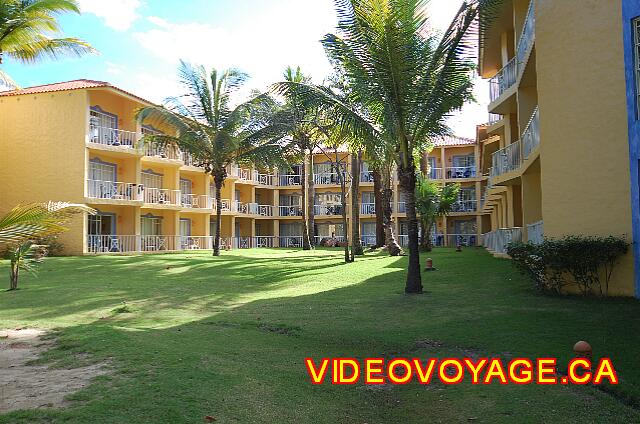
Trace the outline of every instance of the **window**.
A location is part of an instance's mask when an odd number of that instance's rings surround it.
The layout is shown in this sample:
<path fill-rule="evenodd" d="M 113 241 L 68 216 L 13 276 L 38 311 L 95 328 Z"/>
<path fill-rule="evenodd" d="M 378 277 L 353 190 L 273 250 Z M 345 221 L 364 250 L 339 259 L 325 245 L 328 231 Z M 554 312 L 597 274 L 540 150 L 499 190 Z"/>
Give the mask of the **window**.
<path fill-rule="evenodd" d="M 151 171 L 143 171 L 141 174 L 142 185 L 146 188 L 155 188 L 159 189 L 163 187 L 163 176 L 155 173 Z"/>
<path fill-rule="evenodd" d="M 362 236 L 375 236 L 376 234 L 376 223 L 374 222 L 363 222 L 361 225 L 361 232 Z"/>
<path fill-rule="evenodd" d="M 632 21 L 632 28 L 634 39 L 635 68 L 636 88 L 636 105 L 637 119 L 640 120 L 640 17 L 637 18 Z"/>
<path fill-rule="evenodd" d="M 161 217 L 149 216 L 141 217 L 141 234 L 144 236 L 154 236 L 161 235 Z"/>
<path fill-rule="evenodd" d="M 374 192 L 362 192 L 362 204 L 375 204 L 375 197 Z"/>

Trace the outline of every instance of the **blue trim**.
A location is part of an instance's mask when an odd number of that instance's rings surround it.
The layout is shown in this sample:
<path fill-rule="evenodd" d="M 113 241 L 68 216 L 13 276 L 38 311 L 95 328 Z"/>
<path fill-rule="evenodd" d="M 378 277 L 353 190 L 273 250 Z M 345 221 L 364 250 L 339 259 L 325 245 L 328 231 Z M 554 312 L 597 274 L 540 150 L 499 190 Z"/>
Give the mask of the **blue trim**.
<path fill-rule="evenodd" d="M 98 105 L 97 105 L 89 107 L 91 108 L 89 109 L 112 117 L 115 118 L 115 129 L 118 129 L 118 115 L 116 114 L 111 113 L 104 110 Z"/>
<path fill-rule="evenodd" d="M 628 122 L 631 195 L 633 238 L 633 249 L 635 268 L 635 295 L 640 298 L 640 165 L 640 121 L 638 117 L 635 66 L 634 36 L 632 24 L 634 19 L 640 17 L 640 2 L 636 0 L 622 0 L 622 14 L 626 89 Z"/>
<path fill-rule="evenodd" d="M 104 161 L 98 157 L 94 157 L 94 158 L 89 160 L 89 162 L 98 163 L 104 165 L 110 165 L 114 167 L 115 174 L 112 182 L 117 182 L 118 176 L 117 178 L 118 172 L 118 164 L 105 161 Z"/>
<path fill-rule="evenodd" d="M 141 173 L 146 173 L 158 176 L 164 176 L 164 174 L 155 172 L 153 169 L 149 168 L 150 169 L 142 170 L 141 169 Z"/>

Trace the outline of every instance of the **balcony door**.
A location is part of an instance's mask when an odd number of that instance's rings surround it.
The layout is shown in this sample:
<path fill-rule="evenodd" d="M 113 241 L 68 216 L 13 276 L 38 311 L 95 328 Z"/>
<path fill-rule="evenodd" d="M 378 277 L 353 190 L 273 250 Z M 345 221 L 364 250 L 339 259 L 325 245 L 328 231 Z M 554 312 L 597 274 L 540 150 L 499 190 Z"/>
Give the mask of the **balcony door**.
<path fill-rule="evenodd" d="M 141 172 L 141 182 L 144 189 L 145 203 L 165 203 L 165 195 L 160 191 L 163 186 L 163 176 L 154 172 L 150 170 Z"/>
<path fill-rule="evenodd" d="M 161 227 L 162 229 L 161 222 L 161 217 L 149 216 L 142 216 L 141 219 L 141 234 L 144 236 L 158 236 L 162 234 Z"/>
<path fill-rule="evenodd" d="M 182 202 L 182 206 L 189 207 L 193 206 L 192 196 L 190 196 L 192 193 L 192 188 L 193 184 L 191 180 L 185 179 L 180 179 L 180 187 Z"/>
<path fill-rule="evenodd" d="M 89 164 L 89 172 L 88 176 L 89 180 L 88 187 L 89 197 L 96 198 L 113 198 L 117 191 L 116 178 L 117 180 L 117 168 L 115 164 L 100 161 L 97 159 L 95 160 L 91 160 Z"/>
<path fill-rule="evenodd" d="M 116 224 L 115 215 L 111 214 L 99 213 L 100 214 L 92 215 L 88 215 L 88 229 L 87 234 L 90 236 L 97 236 L 114 235 L 116 232 Z"/>

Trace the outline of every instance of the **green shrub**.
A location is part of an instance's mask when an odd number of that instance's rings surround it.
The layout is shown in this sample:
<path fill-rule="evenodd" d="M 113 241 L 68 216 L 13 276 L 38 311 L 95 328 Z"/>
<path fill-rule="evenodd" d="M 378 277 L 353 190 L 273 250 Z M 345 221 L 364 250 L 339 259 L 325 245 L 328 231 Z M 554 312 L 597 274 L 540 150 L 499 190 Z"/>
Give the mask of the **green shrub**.
<path fill-rule="evenodd" d="M 541 244 L 521 243 L 510 243 L 507 247 L 507 253 L 512 257 L 514 265 L 533 281 L 537 289 L 551 293 L 561 293 L 566 285 L 577 285 L 583 295 L 593 294 L 596 290 L 599 295 L 608 295 L 609 285 L 613 269 L 619 258 L 627 252 L 629 245 L 623 237 L 567 236 L 561 239 L 546 239 Z"/>

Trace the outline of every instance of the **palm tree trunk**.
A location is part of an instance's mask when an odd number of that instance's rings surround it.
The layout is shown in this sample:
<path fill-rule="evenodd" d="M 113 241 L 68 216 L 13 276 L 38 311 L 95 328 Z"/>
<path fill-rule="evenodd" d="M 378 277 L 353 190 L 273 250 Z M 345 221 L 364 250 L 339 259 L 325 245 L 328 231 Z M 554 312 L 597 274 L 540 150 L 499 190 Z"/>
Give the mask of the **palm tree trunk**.
<path fill-rule="evenodd" d="M 349 251 L 349 244 L 348 229 L 346 194 L 346 190 L 345 173 L 340 163 L 340 159 L 338 153 L 337 148 L 334 149 L 335 161 L 335 168 L 339 179 L 341 190 L 341 201 L 343 229 L 343 239 L 344 247 L 345 263 L 349 263 L 352 262 Z"/>
<path fill-rule="evenodd" d="M 377 169 L 373 171 L 374 189 L 375 215 L 376 213 L 376 243 L 375 248 L 382 248 L 385 244 L 384 214 L 383 208 L 382 195 L 382 189 L 381 174 Z"/>
<path fill-rule="evenodd" d="M 18 286 L 19 272 L 19 267 L 18 262 L 11 262 L 10 285 L 9 291 L 10 290 L 16 290 Z"/>
<path fill-rule="evenodd" d="M 360 233 L 360 217 L 359 200 L 360 168 L 362 153 L 361 151 L 356 154 L 352 153 L 351 156 L 351 173 L 352 177 L 351 184 L 351 204 L 352 226 L 352 262 L 354 259 L 354 254 L 359 256 L 364 255 Z"/>
<path fill-rule="evenodd" d="M 309 237 L 308 224 L 307 218 L 308 214 L 307 212 L 309 208 L 309 201 L 306 182 L 307 178 L 307 172 L 306 157 L 303 157 L 301 175 L 302 199 L 303 204 L 302 205 L 303 235 L 302 233 L 303 243 L 303 250 L 309 250 L 311 249 Z M 306 156 L 306 150 L 303 150 L 303 151 Z"/>
<path fill-rule="evenodd" d="M 221 189 L 223 184 L 223 180 L 219 177 L 214 177 L 215 192 L 216 202 L 216 228 L 214 240 L 213 252 L 213 256 L 220 256 L 220 248 L 221 226 L 221 214 L 222 210 Z"/>
<path fill-rule="evenodd" d="M 384 242 L 389 254 L 392 256 L 398 256 L 403 253 L 402 249 L 398 243 L 395 236 L 394 225 L 392 219 L 392 215 L 391 200 L 393 196 L 393 192 L 391 189 L 391 170 L 387 165 L 384 170 L 381 176 L 382 188 L 382 199 L 383 221 L 384 231 L 385 233 Z"/>
<path fill-rule="evenodd" d="M 415 171 L 413 167 L 413 162 L 410 158 L 407 162 L 407 166 L 401 166 L 399 169 L 400 185 L 405 196 L 407 220 L 408 222 L 408 232 L 409 264 L 405 289 L 405 293 L 422 293 L 423 288 L 421 280 L 419 251 L 418 236 L 418 221 L 415 207 L 416 199 L 415 193 L 416 181 Z"/>
<path fill-rule="evenodd" d="M 308 190 L 308 195 L 309 199 L 307 212 L 308 220 L 308 227 L 307 229 L 310 243 L 315 245 L 315 227 L 314 212 L 315 194 L 314 179 L 313 156 L 313 147 L 311 147 L 310 152 L 309 167 Z"/>

